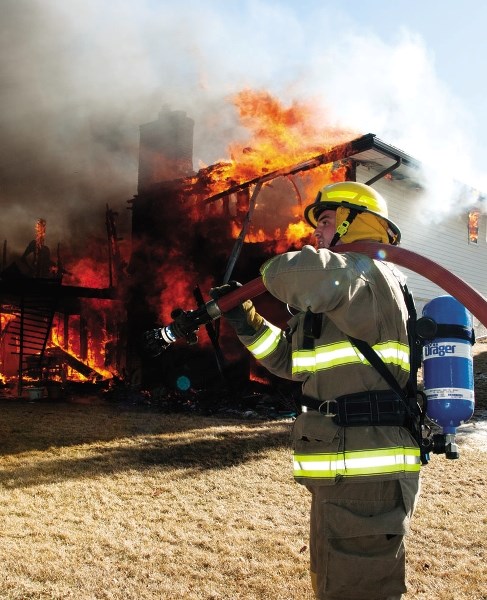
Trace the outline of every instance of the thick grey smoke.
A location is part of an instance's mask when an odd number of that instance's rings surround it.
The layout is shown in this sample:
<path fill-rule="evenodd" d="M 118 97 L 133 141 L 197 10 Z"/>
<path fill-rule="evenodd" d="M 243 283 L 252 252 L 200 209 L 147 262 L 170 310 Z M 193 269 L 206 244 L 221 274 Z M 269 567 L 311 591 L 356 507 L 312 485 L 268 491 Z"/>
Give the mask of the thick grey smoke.
<path fill-rule="evenodd" d="M 128 233 L 130 217 L 126 202 L 136 193 L 139 125 L 155 119 L 163 103 L 174 109 L 186 109 L 192 118 L 219 120 L 211 127 L 212 139 L 207 138 L 207 147 L 225 149 L 218 136 L 229 138 L 226 129 L 235 130 L 231 111 L 209 108 L 215 100 L 213 94 L 207 94 L 204 102 L 195 95 L 205 68 L 199 66 L 197 41 L 191 33 L 198 30 L 195 9 L 192 23 L 180 6 L 175 12 L 169 3 L 115 2 L 44 0 L 4 0 L 0 22 L 0 171 L 1 239 L 7 239 L 9 250 L 21 252 L 33 237 L 36 220 L 43 217 L 47 222 L 46 243 L 83 246 L 87 235 L 104 235 L 104 213 L 106 204 L 119 212 L 119 227 Z M 215 89 L 215 98 L 223 92 Z"/>
<path fill-rule="evenodd" d="M 37 218 L 47 219 L 47 245 L 83 246 L 87 235 L 104 235 L 104 212 L 106 203 L 119 212 L 119 227 L 123 236 L 129 234 L 130 216 L 126 203 L 137 191 L 138 125 L 154 120 L 162 106 L 184 111 L 195 120 L 195 169 L 226 157 L 228 143 L 244 136 L 230 98 L 242 88 L 266 89 L 284 102 L 315 100 L 318 120 L 321 112 L 345 128 L 375 134 L 419 159 L 432 157 L 440 166 L 449 151 L 461 149 L 463 158 L 469 155 L 463 128 L 471 125 L 455 101 L 436 78 L 433 63 L 420 40 L 405 34 L 390 46 L 364 32 L 357 36 L 349 19 L 317 3 L 313 7 L 319 27 L 307 32 L 292 5 L 255 0 L 244 3 L 154 0 L 2 0 L 0 24 L 0 240 L 7 239 L 10 251 L 21 252 L 32 238 Z M 337 39 L 336 28 L 345 33 Z M 451 174 L 451 152 L 447 169 Z M 449 138 L 440 135 L 448 128 Z"/>

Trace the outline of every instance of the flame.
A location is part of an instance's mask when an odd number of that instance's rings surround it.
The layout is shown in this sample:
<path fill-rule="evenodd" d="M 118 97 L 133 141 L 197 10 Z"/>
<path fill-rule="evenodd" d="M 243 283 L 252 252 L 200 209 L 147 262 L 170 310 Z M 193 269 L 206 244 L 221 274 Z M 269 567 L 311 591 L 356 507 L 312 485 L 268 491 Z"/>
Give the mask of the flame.
<path fill-rule="evenodd" d="M 232 100 L 241 124 L 247 131 L 246 139 L 234 140 L 228 147 L 229 159 L 201 169 L 195 176 L 186 178 L 180 197 L 168 197 L 176 211 L 181 209 L 185 224 L 192 223 L 204 230 L 212 245 L 229 257 L 233 246 L 222 242 L 243 237 L 247 244 L 265 244 L 267 253 L 279 253 L 292 249 L 299 249 L 304 243 L 312 243 L 312 229 L 303 219 L 303 208 L 314 200 L 317 190 L 328 183 L 345 180 L 347 166 L 342 164 L 324 164 L 288 177 L 272 176 L 265 181 L 262 188 L 257 189 L 255 183 L 261 177 L 297 165 L 327 152 L 340 143 L 346 143 L 357 136 L 354 132 L 335 129 L 327 116 L 319 113 L 312 103 L 296 102 L 286 106 L 268 92 L 245 89 L 233 96 Z M 194 308 L 192 289 L 197 284 L 208 290 L 214 282 L 201 280 L 201 269 L 194 265 L 202 262 L 193 257 L 194 251 L 188 252 L 188 234 L 191 239 L 195 235 L 189 228 L 185 234 L 177 224 L 178 232 L 168 231 L 164 250 L 158 250 L 161 264 L 156 287 L 160 290 L 153 306 L 162 323 L 170 322 L 172 308 L 179 307 L 185 309 Z M 231 189 L 235 190 L 240 185 L 244 186 L 229 194 L 224 193 Z M 217 223 L 216 228 L 210 230 L 211 223 Z M 219 276 L 213 266 L 214 277 Z"/>
<path fill-rule="evenodd" d="M 201 171 L 192 180 L 193 184 L 203 184 L 207 197 L 221 193 L 233 186 L 245 183 L 287 167 L 298 165 L 327 152 L 338 144 L 347 142 L 357 136 L 356 132 L 334 128 L 325 114 L 320 114 L 312 103 L 294 102 L 289 106 L 285 106 L 268 92 L 245 89 L 236 94 L 232 99 L 242 126 L 248 131 L 248 139 L 232 142 L 228 147 L 231 162 L 222 162 Z M 273 240 L 279 242 L 280 252 L 286 245 L 300 247 L 300 237 L 308 244 L 312 231 L 303 220 L 303 206 L 313 201 L 318 189 L 330 182 L 343 181 L 346 177 L 346 165 L 324 164 L 287 178 L 287 189 L 274 183 L 274 179 L 267 181 L 258 196 L 254 216 L 244 239 L 251 244 Z M 231 230 L 233 238 L 238 237 L 242 229 L 243 220 L 249 208 L 251 194 L 256 190 L 252 187 L 233 194 L 233 199 L 219 200 L 221 214 L 234 214 Z M 205 217 L 200 210 L 189 211 L 188 217 L 197 220 Z M 291 197 L 291 201 L 282 202 L 284 196 Z M 228 204 L 233 200 L 233 211 Z M 276 225 L 276 216 L 281 221 Z M 258 219 L 259 211 L 263 217 Z M 213 213 L 217 210 L 213 205 Z"/>
<path fill-rule="evenodd" d="M 71 381 L 85 381 L 101 379 L 111 379 L 115 375 L 112 371 L 106 368 L 106 349 L 111 340 L 104 327 L 99 328 L 99 323 L 88 323 L 86 356 L 83 356 L 80 340 L 80 317 L 76 315 L 71 315 L 68 321 L 68 331 L 63 331 L 65 326 L 61 327 L 59 319 L 53 323 L 48 348 L 61 351 L 59 358 L 60 363 L 64 363 L 64 372 L 62 376 L 54 374 L 49 377 L 54 380 L 64 378 Z M 82 373 L 63 359 L 66 353 L 79 363 L 91 369 L 91 373 L 87 374 Z M 104 320 L 104 312 L 97 311 L 97 320 Z M 109 307 L 105 306 L 103 311 L 108 312 Z M 96 305 L 100 308 L 100 301 L 96 301 Z"/>
<path fill-rule="evenodd" d="M 258 383 L 265 385 L 269 385 L 269 380 L 268 378 L 256 373 L 252 370 L 250 370 L 249 376 L 249 380 Z"/>
<path fill-rule="evenodd" d="M 472 209 L 468 214 L 468 223 L 469 243 L 478 243 L 478 232 L 480 212 L 478 209 Z"/>
<path fill-rule="evenodd" d="M 268 92 L 245 89 L 236 94 L 232 99 L 241 123 L 249 131 L 249 139 L 231 142 L 228 149 L 231 159 L 222 161 L 201 170 L 197 177 L 204 180 L 210 194 L 216 194 L 235 184 L 245 182 L 266 174 L 310 159 L 329 150 L 335 145 L 346 142 L 356 137 L 357 132 L 335 128 L 326 116 L 320 113 L 312 103 L 294 102 L 287 108 Z"/>
<path fill-rule="evenodd" d="M 0 334 L 2 334 L 7 328 L 9 323 L 15 319 L 15 314 L 2 312 L 1 314 L 0 312 Z"/>
<path fill-rule="evenodd" d="M 165 278 L 164 287 L 160 294 L 160 313 L 165 324 L 171 321 L 171 311 L 175 308 L 180 308 L 184 310 L 193 308 L 194 304 L 194 300 L 192 291 L 194 284 L 193 282 L 197 280 L 197 276 L 194 272 L 188 271 L 181 265 L 177 265 L 172 267 Z"/>
<path fill-rule="evenodd" d="M 344 180 L 345 165 L 326 164 L 289 177 L 268 177 L 259 193 L 249 182 L 316 157 L 357 136 L 353 132 L 336 130 L 325 115 L 318 113 L 312 103 L 294 102 L 286 106 L 267 92 L 245 89 L 231 98 L 242 128 L 248 133 L 228 146 L 229 159 L 202 169 L 194 176 L 186 179 L 180 195 L 174 194 L 167 205 L 161 209 L 170 224 L 165 232 L 164 242 L 149 240 L 150 250 L 140 255 L 148 259 L 136 266 L 131 284 L 138 292 L 136 277 L 142 281 L 140 296 L 152 308 L 162 324 L 170 323 L 173 309 L 192 310 L 196 305 L 194 289 L 197 284 L 205 294 L 222 276 L 234 243 L 245 227 L 245 243 L 250 244 L 264 244 L 266 253 L 277 253 L 299 248 L 305 243 L 311 243 L 313 229 L 303 220 L 303 208 L 314 199 L 317 190 L 328 182 Z M 52 328 L 49 348 L 61 364 L 67 353 L 74 360 L 66 361 L 61 374 L 53 374 L 52 378 L 84 381 L 91 378 L 72 366 L 78 361 L 103 378 L 111 378 L 118 373 L 107 351 L 118 342 L 113 323 L 124 323 L 116 303 L 99 300 L 82 300 L 82 318 L 87 322 L 82 336 L 80 315 L 57 316 Z M 67 260 L 63 284 L 95 288 L 105 288 L 111 285 L 106 244 L 87 240 L 84 248 L 89 248 L 89 257 Z M 36 246 L 38 253 L 44 245 L 46 222 L 40 218 L 36 226 Z M 194 230 L 198 224 L 200 236 L 209 241 L 206 254 L 195 256 L 198 251 Z M 204 328 L 200 328 L 200 345 L 211 343 Z M 2 314 L 1 331 L 5 330 L 13 316 Z M 144 245 L 146 239 L 133 241 L 132 258 L 137 252 L 137 243 Z M 214 202 L 203 202 L 221 192 L 223 196 Z M 239 191 L 229 194 L 225 191 L 240 185 Z M 212 265 L 205 273 L 205 260 Z M 127 290 L 121 285 L 119 290 L 122 295 Z M 260 264 L 256 264 L 254 270 L 257 274 Z M 227 333 L 222 325 L 222 338 Z"/>
<path fill-rule="evenodd" d="M 63 278 L 63 282 L 67 284 L 73 284 L 85 287 L 102 288 L 109 286 L 109 276 L 106 258 L 104 259 L 93 257 L 86 257 L 73 260 L 69 265 L 69 273 Z"/>
<path fill-rule="evenodd" d="M 182 265 L 174 265 L 169 271 L 165 272 L 163 287 L 159 297 L 159 312 L 163 325 L 172 322 L 171 313 L 175 308 L 180 308 L 184 310 L 191 310 L 195 308 L 196 304 L 196 300 L 194 294 L 194 289 L 197 284 L 204 290 L 208 290 L 214 285 L 210 277 L 201 278 L 199 274 L 192 270 Z M 203 339 L 204 343 L 209 342 L 204 334 Z M 203 298 L 205 302 L 209 298 Z"/>
<path fill-rule="evenodd" d="M 288 107 L 284 107 L 281 102 L 265 91 L 254 91 L 247 89 L 235 95 L 234 100 L 242 125 L 251 132 L 251 140 L 243 145 L 235 142 L 230 145 L 231 156 L 236 162 L 236 172 L 246 178 L 277 169 L 306 160 L 327 149 L 338 142 L 339 136 L 334 133 L 332 143 L 330 128 L 316 127 L 315 122 L 318 116 L 311 103 L 294 102 Z"/>
<path fill-rule="evenodd" d="M 108 364 L 107 348 L 117 343 L 114 332 L 108 332 L 110 324 L 124 321 L 124 316 L 119 302 L 100 299 L 83 299 L 81 303 L 82 321 L 80 315 L 71 314 L 67 318 L 60 314 L 55 314 L 47 347 L 58 360 L 62 373 L 49 373 L 49 380 L 85 381 L 112 378 L 118 374 L 116 365 Z M 62 279 L 64 284 L 93 288 L 108 288 L 110 283 L 107 257 L 106 242 L 101 243 L 97 240 L 87 240 L 90 251 L 90 257 L 69 257 L 67 266 L 68 270 Z M 90 373 L 85 375 L 69 364 L 69 356 L 74 359 L 73 364 L 85 365 Z M 83 349 L 81 340 L 82 336 L 81 331 L 82 326 L 84 340 Z"/>
<path fill-rule="evenodd" d="M 49 340 L 47 341 L 42 370 L 42 378 L 49 381 L 99 381 L 103 379 L 111 379 L 118 374 L 117 365 L 111 364 L 108 359 L 106 350 L 114 340 L 107 332 L 107 321 L 109 316 L 119 318 L 116 314 L 116 303 L 103 300 L 87 300 L 83 301 L 83 316 L 86 322 L 86 350 L 82 352 L 80 340 L 80 315 L 70 315 L 66 321 L 66 316 L 56 313 L 51 326 Z M 13 346 L 18 350 L 18 337 L 10 334 L 8 324 L 18 317 L 14 314 L 0 313 L 0 341 L 4 344 Z M 0 367 L 7 375 L 0 374 L 0 383 L 5 383 L 1 377 L 11 378 L 12 360 L 7 360 L 3 354 L 0 358 Z M 23 374 L 23 381 L 37 381 L 40 375 L 32 376 L 26 370 Z M 69 356 L 75 359 L 70 366 Z M 81 372 L 75 368 L 77 364 L 81 368 Z"/>
<path fill-rule="evenodd" d="M 256 231 L 252 229 L 245 235 L 245 241 L 252 243 L 260 243 L 272 240 L 277 241 L 276 252 L 285 252 L 290 246 L 294 246 L 298 247 L 302 245 L 304 241 L 308 241 L 313 234 L 314 229 L 304 221 L 299 221 L 295 223 L 290 223 L 283 233 L 280 228 L 276 228 L 270 235 L 260 228 Z M 240 229 L 236 223 L 232 223 L 232 237 L 237 238 L 240 234 Z"/>
<path fill-rule="evenodd" d="M 35 226 L 35 238 L 36 250 L 38 254 L 44 244 L 46 232 L 46 221 L 43 219 L 38 219 Z"/>
<path fill-rule="evenodd" d="M 291 243 L 299 243 L 300 240 L 313 234 L 313 227 L 302 221 L 297 223 L 291 223 L 286 231 L 285 236 L 287 240 Z"/>

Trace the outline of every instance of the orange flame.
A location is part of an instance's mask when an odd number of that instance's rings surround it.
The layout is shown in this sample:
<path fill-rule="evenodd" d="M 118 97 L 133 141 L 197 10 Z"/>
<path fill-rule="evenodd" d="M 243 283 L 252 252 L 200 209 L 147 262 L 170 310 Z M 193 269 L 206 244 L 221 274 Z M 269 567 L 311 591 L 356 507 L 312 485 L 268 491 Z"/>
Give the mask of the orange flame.
<path fill-rule="evenodd" d="M 270 172 L 308 160 L 331 149 L 335 145 L 346 142 L 357 136 L 356 132 L 335 128 L 327 119 L 326 115 L 320 114 L 312 103 L 294 102 L 287 108 L 268 92 L 245 89 L 236 94 L 232 99 L 238 113 L 241 123 L 249 132 L 250 138 L 244 141 L 234 141 L 229 146 L 230 161 L 223 161 L 212 167 L 210 172 L 206 172 L 212 193 L 218 193 L 231 185 L 249 181 Z"/>
<path fill-rule="evenodd" d="M 246 89 L 240 92 L 234 97 L 234 102 L 239 114 L 242 125 L 251 132 L 252 140 L 244 145 L 235 142 L 230 145 L 231 156 L 237 162 L 236 169 L 247 178 L 306 160 L 326 150 L 340 141 L 345 141 L 346 135 L 331 130 L 329 126 L 325 128 L 314 125 L 318 117 L 315 108 L 310 104 L 294 102 L 287 108 L 265 91 L 254 91 Z"/>
<path fill-rule="evenodd" d="M 59 349 L 87 367 L 93 371 L 88 375 L 82 373 L 72 365 L 66 363 L 64 376 L 67 380 L 76 381 L 87 381 L 100 378 L 109 379 L 113 378 L 114 373 L 106 368 L 106 348 L 110 340 L 105 329 L 90 323 L 88 329 L 86 337 L 87 345 L 86 356 L 82 356 L 80 340 L 80 319 L 78 315 L 72 315 L 69 319 L 67 332 L 58 322 L 54 322 L 51 329 L 51 335 L 48 347 L 55 350 Z M 104 306 L 97 314 L 98 319 L 104 319 L 103 311 L 109 313 L 109 306 Z M 50 378 L 54 380 L 58 378 L 54 373 Z M 59 362 L 64 363 L 63 358 L 61 354 Z M 99 310 L 101 301 L 97 301 Z"/>
<path fill-rule="evenodd" d="M 468 225 L 469 243 L 478 243 L 478 234 L 480 211 L 477 209 L 472 209 L 468 215 Z"/>
<path fill-rule="evenodd" d="M 246 183 L 288 167 L 298 165 L 327 152 L 337 144 L 344 143 L 357 136 L 355 132 L 335 129 L 325 115 L 319 114 L 311 103 L 295 102 L 287 107 L 267 92 L 245 89 L 232 98 L 241 122 L 249 133 L 249 139 L 232 142 L 229 147 L 231 162 L 222 162 L 198 173 L 192 183 L 204 183 L 209 198 L 234 186 Z M 326 164 L 298 173 L 291 178 L 272 178 L 266 182 L 258 195 L 254 213 L 244 240 L 251 243 L 270 241 L 278 242 L 280 252 L 291 246 L 299 247 L 302 240 L 308 244 L 312 231 L 303 221 L 303 207 L 313 201 L 318 189 L 330 182 L 343 180 L 346 176 L 346 165 Z M 239 236 L 254 188 L 250 187 L 217 201 L 221 215 L 234 216 L 231 228 L 233 238 Z M 188 211 L 188 217 L 193 220 L 204 218 L 201 210 Z M 218 212 L 214 204 L 206 207 L 206 214 Z M 198 204 L 197 198 L 193 210 Z"/>
<path fill-rule="evenodd" d="M 326 153 L 339 143 L 343 144 L 357 136 L 354 132 L 335 129 L 326 116 L 318 113 L 311 103 L 295 102 L 287 107 L 267 92 L 246 89 L 235 95 L 232 99 L 241 123 L 248 132 L 247 139 L 233 141 L 228 148 L 231 159 L 202 169 L 193 177 L 187 179 L 183 198 L 185 223 L 217 222 L 217 232 L 223 238 L 240 238 L 245 233 L 244 241 L 253 244 L 266 244 L 266 252 L 277 253 L 299 248 L 306 243 L 312 243 L 312 229 L 303 219 L 304 206 L 314 201 L 317 190 L 328 183 L 345 179 L 347 166 L 342 164 L 325 164 L 285 177 L 272 175 Z M 157 313 L 163 323 L 169 323 L 171 310 L 175 307 L 194 308 L 192 291 L 196 282 L 204 289 L 208 289 L 213 282 L 203 282 L 197 268 L 192 266 L 191 260 L 181 261 L 185 240 L 177 236 L 166 242 L 169 246 L 160 275 Z M 260 190 L 255 187 L 255 181 L 271 173 Z M 231 188 L 238 191 L 224 195 Z M 211 240 L 219 241 L 211 234 Z M 228 224 L 228 232 L 223 228 Z"/>
<path fill-rule="evenodd" d="M 0 313 L 0 335 L 7 328 L 9 323 L 15 319 L 15 315 L 10 313 L 2 313 L 4 312 Z"/>
<path fill-rule="evenodd" d="M 36 222 L 35 229 L 35 237 L 36 247 L 37 253 L 44 245 L 46 230 L 46 222 L 44 219 L 40 219 Z"/>

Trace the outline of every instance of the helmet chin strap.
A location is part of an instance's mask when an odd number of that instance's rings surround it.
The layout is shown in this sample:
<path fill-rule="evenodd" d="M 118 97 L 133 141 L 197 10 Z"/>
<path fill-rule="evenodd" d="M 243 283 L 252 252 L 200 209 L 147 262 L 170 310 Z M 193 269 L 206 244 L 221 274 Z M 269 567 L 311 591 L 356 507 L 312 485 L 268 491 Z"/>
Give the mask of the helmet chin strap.
<path fill-rule="evenodd" d="M 348 215 L 346 220 L 344 220 L 341 224 L 337 226 L 336 232 L 330 243 L 330 248 L 334 247 L 341 237 L 346 234 L 351 224 L 359 213 L 360 211 L 354 210 L 356 209 L 351 208 Z"/>

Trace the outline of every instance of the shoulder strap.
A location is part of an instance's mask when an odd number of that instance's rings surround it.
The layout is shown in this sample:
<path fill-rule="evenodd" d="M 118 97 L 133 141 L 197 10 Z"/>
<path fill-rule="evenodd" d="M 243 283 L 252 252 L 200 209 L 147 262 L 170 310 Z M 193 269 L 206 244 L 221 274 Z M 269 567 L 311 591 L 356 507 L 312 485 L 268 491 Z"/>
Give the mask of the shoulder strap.
<path fill-rule="evenodd" d="M 404 299 L 408 312 L 407 330 L 408 336 L 408 342 L 410 350 L 410 376 L 407 385 L 407 392 L 401 387 L 396 379 L 386 366 L 380 357 L 368 343 L 362 340 L 348 336 L 350 340 L 358 349 L 378 372 L 396 394 L 404 403 L 410 412 L 410 407 L 407 396 L 416 397 L 417 389 L 417 374 L 421 361 L 421 349 L 418 347 L 415 335 L 415 324 L 417 316 L 414 300 L 406 285 L 399 282 Z"/>
<path fill-rule="evenodd" d="M 424 419 L 424 414 L 421 408 L 413 398 L 409 399 L 407 395 L 395 378 L 372 347 L 367 342 L 348 336 L 350 340 L 387 382 L 391 388 L 401 400 L 405 406 L 408 419 L 407 427 L 417 442 L 420 449 L 421 460 L 422 464 L 427 464 L 429 460 L 429 456 L 423 445 L 422 438 L 422 431 Z"/>
<path fill-rule="evenodd" d="M 406 405 L 409 411 L 408 404 L 406 400 L 406 395 L 404 391 L 400 386 L 398 382 L 386 366 L 380 357 L 372 347 L 366 342 L 362 340 L 348 336 L 350 340 L 384 379 L 396 394 Z"/>

